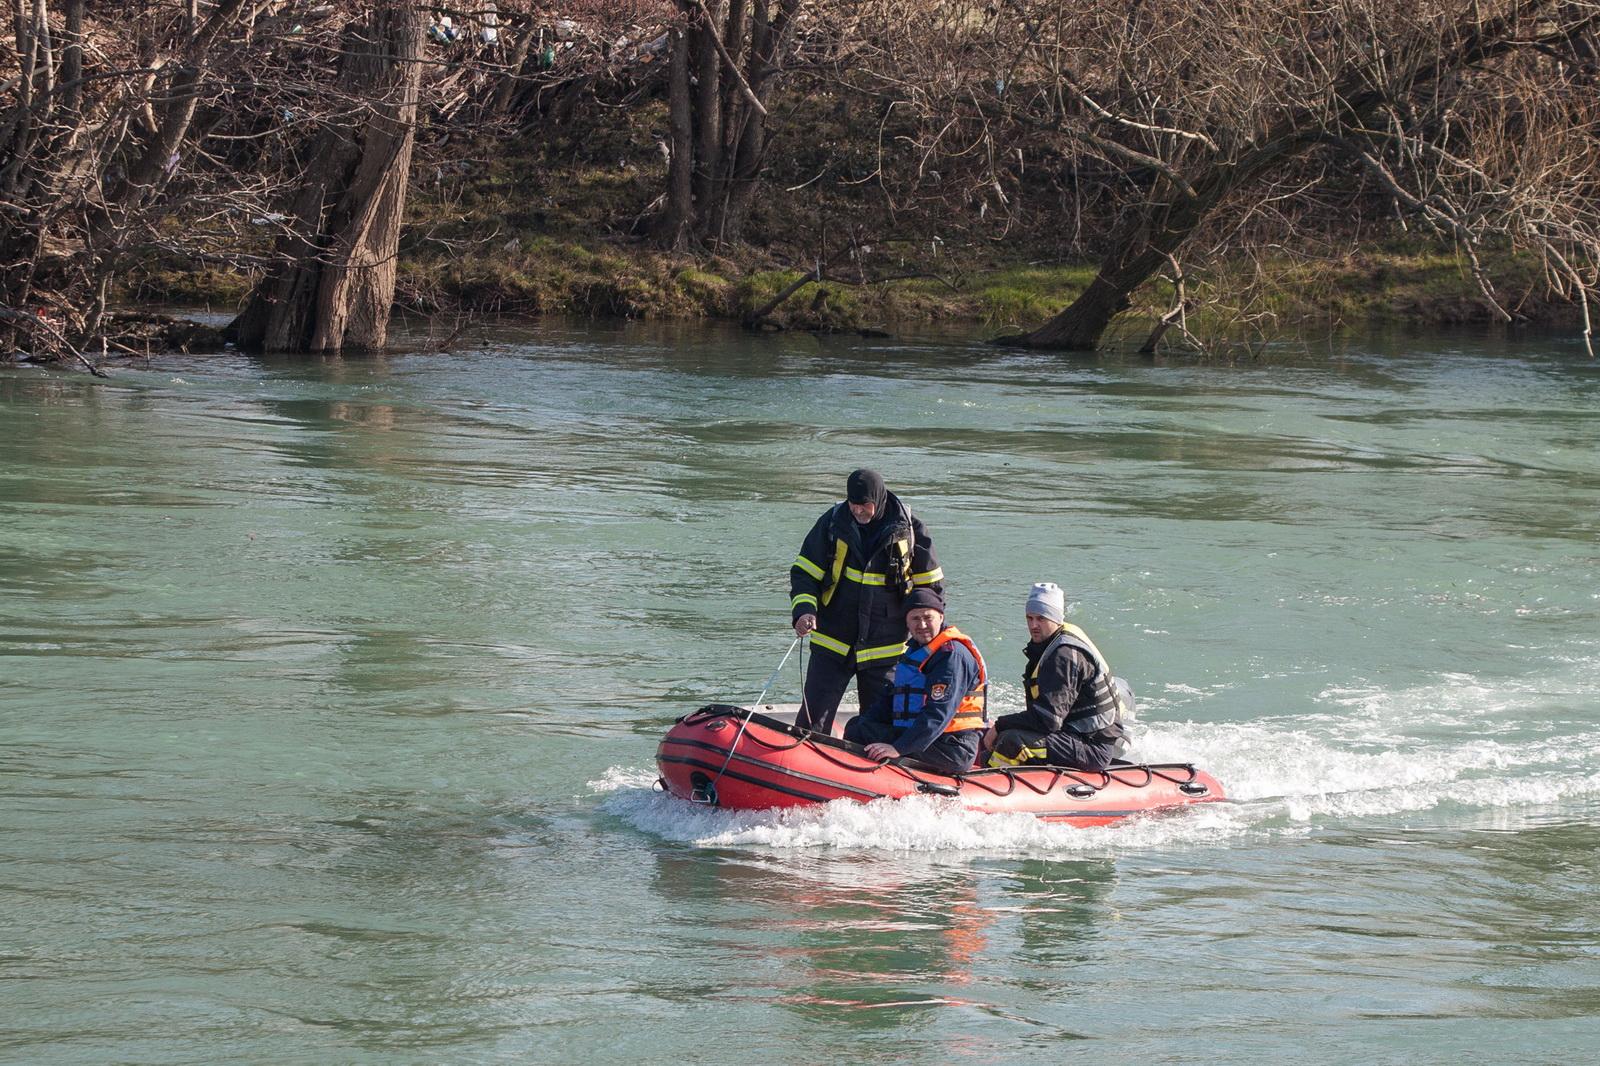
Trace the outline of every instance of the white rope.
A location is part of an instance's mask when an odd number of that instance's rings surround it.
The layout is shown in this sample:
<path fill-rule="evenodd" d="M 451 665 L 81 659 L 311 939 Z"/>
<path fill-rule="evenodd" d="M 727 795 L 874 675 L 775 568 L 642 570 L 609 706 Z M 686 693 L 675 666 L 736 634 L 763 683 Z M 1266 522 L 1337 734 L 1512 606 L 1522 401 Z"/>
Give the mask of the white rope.
<path fill-rule="evenodd" d="M 778 665 L 767 679 L 760 692 L 753 702 L 756 706 L 761 704 L 767 692 L 777 678 L 790 655 L 801 642 L 803 637 L 797 636 L 791 644 Z"/>
<path fill-rule="evenodd" d="M 755 711 L 754 706 L 759 706 L 770 688 L 796 647 L 800 645 L 804 637 L 796 636 L 776 668 L 768 678 L 761 691 L 753 702 L 752 708 L 745 711 L 741 718 L 741 723 L 739 729 L 730 745 L 726 759 L 710 783 L 713 788 L 723 775 L 730 764 L 739 743 Z"/>

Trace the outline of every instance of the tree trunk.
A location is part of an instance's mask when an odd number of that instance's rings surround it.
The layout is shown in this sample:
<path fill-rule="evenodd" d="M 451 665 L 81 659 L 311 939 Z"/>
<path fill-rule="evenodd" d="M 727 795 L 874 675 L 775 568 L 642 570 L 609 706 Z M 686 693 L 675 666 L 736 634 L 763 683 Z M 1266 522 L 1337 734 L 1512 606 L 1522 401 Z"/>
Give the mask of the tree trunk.
<path fill-rule="evenodd" d="M 998 344 L 1069 351 L 1091 351 L 1099 347 L 1106 331 L 1115 317 L 1130 306 L 1132 293 L 1154 276 L 1204 219 L 1216 201 L 1237 186 L 1241 176 L 1218 169 L 1201 188 L 1197 200 L 1159 210 L 1159 222 L 1155 225 L 1147 213 L 1114 237 L 1112 247 L 1089 286 L 1070 306 L 1035 331 L 998 339 Z"/>
<path fill-rule="evenodd" d="M 681 250 L 686 244 L 693 213 L 692 169 L 694 152 L 689 64 L 690 38 L 684 30 L 673 29 L 669 41 L 668 100 L 669 112 L 669 143 L 668 186 L 664 211 L 657 217 L 654 228 L 655 239 L 665 247 Z"/>
<path fill-rule="evenodd" d="M 1091 351 L 1098 348 L 1110 323 L 1131 305 L 1130 294 L 1151 277 L 1166 260 L 1166 254 L 1148 242 L 1121 247 L 1114 256 L 1103 263 L 1093 281 L 1071 305 L 1044 325 L 1029 333 L 1001 338 L 996 342 L 1005 345 L 1071 351 Z"/>
<path fill-rule="evenodd" d="M 241 348 L 266 351 L 333 351 L 384 347 L 396 280 L 396 257 L 410 169 L 420 85 L 424 22 L 419 9 L 408 3 L 382 7 L 348 36 L 342 78 L 350 95 L 370 105 L 355 111 L 348 125 L 328 127 L 308 151 L 312 163 L 290 213 L 293 234 L 279 243 L 281 262 L 259 284 L 230 330 Z"/>
<path fill-rule="evenodd" d="M 180 149 L 188 137 L 199 102 L 198 88 L 212 61 L 212 49 L 218 37 L 233 24 L 245 0 L 220 0 L 203 24 L 190 20 L 189 33 L 181 61 L 170 65 L 170 80 L 154 95 L 160 102 L 153 131 L 125 176 L 108 191 L 105 197 L 108 210 L 96 233 L 96 244 L 103 244 L 105 232 L 114 225 L 117 209 L 131 209 L 152 197 L 177 169 Z"/>
<path fill-rule="evenodd" d="M 35 111 L 41 35 L 47 30 L 40 25 L 45 13 L 40 9 L 25 9 L 21 0 L 13 0 L 11 7 L 19 69 L 14 104 L 6 110 L 4 127 L 0 132 L 0 202 L 8 207 L 35 202 L 39 179 L 39 162 L 35 148 Z M 22 209 L 0 212 L 0 307 L 25 313 L 32 300 L 36 264 L 42 237 L 42 218 L 37 210 Z M 31 331 L 23 324 L 29 320 L 12 314 L 0 315 L 0 355 L 9 355 L 13 348 L 30 343 Z"/>
<path fill-rule="evenodd" d="M 743 239 L 743 228 L 757 185 L 757 180 L 765 155 L 765 116 L 735 92 L 730 80 L 726 110 L 737 108 L 737 120 L 731 120 L 726 135 L 724 189 L 721 202 L 716 206 L 713 226 L 720 242 L 737 243 Z M 746 83 L 751 93 L 759 99 L 764 98 L 767 81 L 776 70 L 772 65 L 776 50 L 782 46 L 784 29 L 796 4 L 791 2 L 784 5 L 788 12 L 780 10 L 778 25 L 775 29 L 770 19 L 768 0 L 756 0 L 746 67 Z"/>
<path fill-rule="evenodd" d="M 495 117 L 503 117 L 509 113 L 512 102 L 522 85 L 521 77 L 528 61 L 531 50 L 537 39 L 535 28 L 531 24 L 522 27 L 521 36 L 507 65 L 507 72 L 501 78 L 494 93 L 491 114 Z"/>
<path fill-rule="evenodd" d="M 693 191 L 697 215 L 705 218 L 716 201 L 718 189 L 717 176 L 720 169 L 724 113 L 721 107 L 722 62 L 716 46 L 722 20 L 723 0 L 712 0 L 700 9 L 703 13 L 690 38 L 697 44 L 694 60 L 697 81 L 693 115 L 696 142 L 693 170 Z M 746 0 L 731 0 L 741 6 Z"/>
<path fill-rule="evenodd" d="M 677 0 L 686 25 L 673 35 L 669 74 L 669 112 L 672 124 L 672 155 L 663 210 L 652 226 L 656 241 L 679 249 L 689 242 L 718 245 L 738 243 L 758 182 L 766 147 L 765 102 L 776 76 L 802 0 Z"/>
<path fill-rule="evenodd" d="M 82 95 L 81 77 L 83 70 L 83 25 L 85 0 L 68 0 L 65 17 L 64 38 L 64 54 L 61 77 L 61 83 L 64 89 L 62 107 L 64 111 L 74 114 L 78 111 Z"/>

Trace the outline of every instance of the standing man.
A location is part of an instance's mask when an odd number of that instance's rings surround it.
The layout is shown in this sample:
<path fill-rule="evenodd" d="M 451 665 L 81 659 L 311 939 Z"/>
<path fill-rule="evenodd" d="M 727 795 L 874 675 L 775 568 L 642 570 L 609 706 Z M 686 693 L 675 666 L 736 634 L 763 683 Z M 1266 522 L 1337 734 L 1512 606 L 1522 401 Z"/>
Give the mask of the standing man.
<path fill-rule="evenodd" d="M 858 468 L 847 479 L 847 499 L 824 512 L 807 535 L 790 573 L 792 622 L 796 636 L 811 635 L 813 654 L 804 684 L 803 701 L 797 725 L 823 733 L 831 731 L 838 705 L 851 678 L 856 677 L 860 707 L 869 707 L 887 687 L 906 638 L 903 602 L 916 588 L 942 593 L 943 572 L 937 564 L 928 530 L 893 493 L 889 492 L 879 472 Z"/>
<path fill-rule="evenodd" d="M 1131 694 L 1121 680 L 1114 677 L 1103 656 L 1082 630 L 1064 620 L 1064 592 L 1052 582 L 1033 584 L 1024 611 L 1030 641 L 1025 648 L 1026 667 L 1023 683 L 1026 705 L 1022 712 L 997 718 L 985 734 L 983 748 L 989 752 L 988 766 L 1048 765 L 1099 771 L 1120 756 L 1125 742 L 1124 716 L 1131 710 Z"/>
<path fill-rule="evenodd" d="M 865 745 L 866 755 L 879 760 L 909 756 L 947 773 L 962 773 L 972 768 L 985 727 L 986 670 L 980 653 L 968 636 L 944 622 L 945 601 L 931 589 L 916 589 L 905 600 L 909 644 L 896 663 L 892 687 L 845 725 L 844 739 Z"/>

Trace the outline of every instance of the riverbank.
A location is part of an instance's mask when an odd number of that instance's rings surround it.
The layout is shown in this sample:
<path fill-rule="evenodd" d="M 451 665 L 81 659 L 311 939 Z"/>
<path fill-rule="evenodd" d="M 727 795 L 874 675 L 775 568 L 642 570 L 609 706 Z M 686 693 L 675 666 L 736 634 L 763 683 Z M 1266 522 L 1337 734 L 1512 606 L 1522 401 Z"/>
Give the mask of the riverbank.
<path fill-rule="evenodd" d="M 806 275 L 800 270 L 781 268 L 761 254 L 697 257 L 665 253 L 634 243 L 592 242 L 537 235 L 513 238 L 471 256 L 403 259 L 397 309 L 421 313 L 475 313 L 743 321 Z M 1315 262 L 1301 260 L 1233 265 L 1187 283 L 1196 333 L 1249 333 L 1266 336 L 1358 328 L 1391 323 L 1430 327 L 1496 322 L 1463 256 L 1394 244 Z M 931 324 L 1005 333 L 1034 327 L 1069 304 L 1094 277 L 1094 263 L 963 263 L 947 252 L 904 272 L 918 275 L 877 282 L 845 279 L 807 283 L 763 318 L 762 327 L 830 332 L 891 331 Z M 195 272 L 161 269 L 132 278 L 122 292 L 123 303 L 203 306 L 225 312 L 241 303 L 250 278 L 214 269 Z M 1496 267 L 1497 298 L 1527 324 L 1562 326 L 1578 321 L 1576 309 L 1545 294 L 1537 263 L 1506 255 Z M 1174 301 L 1174 286 L 1165 280 L 1140 293 L 1122 332 L 1135 343 Z M 1251 291 L 1248 302 L 1229 301 L 1229 293 Z"/>
<path fill-rule="evenodd" d="M 816 140 L 782 142 L 772 150 L 766 182 L 774 192 L 753 208 L 743 242 L 718 255 L 666 251 L 646 240 L 650 210 L 665 184 L 665 165 L 656 136 L 662 116 L 647 108 L 583 127 L 584 137 L 528 133 L 502 141 L 457 146 L 455 159 L 419 165 L 400 253 L 396 309 L 423 314 L 478 313 L 746 321 L 803 278 L 824 253 L 823 281 L 803 284 L 761 317 L 761 327 L 831 332 L 900 331 L 934 324 L 996 335 L 1033 329 L 1070 304 L 1093 279 L 1097 264 L 1072 239 L 1081 221 L 1041 186 L 1008 205 L 1006 224 L 954 207 L 949 199 L 879 189 L 859 178 L 871 171 L 875 130 L 844 106 L 809 100 L 788 126 L 816 130 Z M 1266 338 L 1402 322 L 1415 327 L 1489 323 L 1499 319 L 1460 252 L 1399 229 L 1340 235 L 1331 219 L 1313 249 L 1300 242 L 1269 258 L 1223 252 L 1208 261 L 1183 261 L 1191 329 L 1200 337 Z M 252 282 L 246 274 L 176 261 L 149 265 L 123 279 L 121 302 L 237 308 Z M 1574 306 L 1549 296 L 1538 259 L 1503 248 L 1479 248 L 1500 305 L 1528 324 L 1562 326 L 1580 319 Z M 1119 342 L 1137 345 L 1177 299 L 1170 278 L 1141 288 L 1118 330 Z"/>

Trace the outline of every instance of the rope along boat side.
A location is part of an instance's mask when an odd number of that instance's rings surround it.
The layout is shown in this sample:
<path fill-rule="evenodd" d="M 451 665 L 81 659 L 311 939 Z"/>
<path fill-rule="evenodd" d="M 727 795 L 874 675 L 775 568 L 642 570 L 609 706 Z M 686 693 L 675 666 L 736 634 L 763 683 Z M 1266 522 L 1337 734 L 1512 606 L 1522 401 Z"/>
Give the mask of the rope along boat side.
<path fill-rule="evenodd" d="M 881 764 L 866 757 L 860 746 L 800 728 L 776 718 L 731 705 L 708 705 L 678 720 L 660 743 L 657 754 L 661 788 L 680 798 L 727 809 L 758 810 L 804 807 L 846 798 L 860 802 L 925 794 L 953 797 L 975 811 L 1030 813 L 1044 820 L 1086 826 L 1103 825 L 1142 812 L 1223 800 L 1225 796 L 1217 779 L 1189 764 L 1116 764 L 1101 772 L 1049 767 L 980 769 L 954 775 L 921 767 L 910 758 Z"/>

